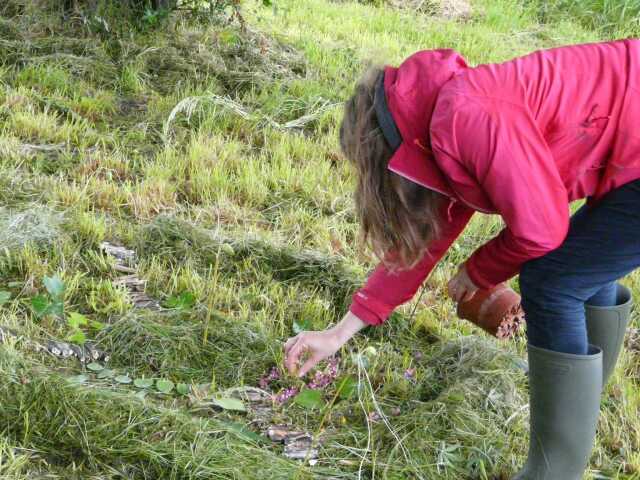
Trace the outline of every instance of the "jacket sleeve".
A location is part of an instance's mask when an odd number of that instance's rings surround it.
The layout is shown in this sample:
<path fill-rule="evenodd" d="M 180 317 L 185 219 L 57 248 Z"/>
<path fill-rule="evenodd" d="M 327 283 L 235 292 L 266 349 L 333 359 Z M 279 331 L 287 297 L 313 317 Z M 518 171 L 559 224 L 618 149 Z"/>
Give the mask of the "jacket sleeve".
<path fill-rule="evenodd" d="M 371 325 L 381 325 L 396 307 L 410 300 L 435 266 L 468 223 L 474 211 L 459 203 L 448 201 L 443 206 L 441 213 L 441 236 L 429 245 L 426 253 L 420 262 L 410 269 L 391 272 L 381 263 L 369 277 L 365 285 L 353 295 L 350 311 L 364 322 Z"/>
<path fill-rule="evenodd" d="M 456 112 L 454 124 L 454 136 L 458 150 L 459 160 L 479 185 L 502 217 L 506 226 L 499 235 L 475 251 L 466 264 L 469 277 L 479 288 L 489 288 L 512 277 L 518 273 L 523 263 L 544 255 L 560 246 L 567 234 L 569 223 L 568 195 L 548 146 L 532 116 L 525 108 L 505 102 L 487 107 L 468 102 L 461 112 Z"/>

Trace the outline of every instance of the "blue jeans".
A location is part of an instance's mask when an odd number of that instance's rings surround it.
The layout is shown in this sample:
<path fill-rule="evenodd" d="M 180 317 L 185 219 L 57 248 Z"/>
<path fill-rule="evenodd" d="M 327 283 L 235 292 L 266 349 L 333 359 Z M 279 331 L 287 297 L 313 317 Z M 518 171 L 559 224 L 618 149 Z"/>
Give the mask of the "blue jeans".
<path fill-rule="evenodd" d="M 594 207 L 584 206 L 572 217 L 567 237 L 560 247 L 544 256 L 523 264 L 520 275 L 520 286 L 527 325 L 528 342 L 534 346 L 560 352 L 586 355 L 588 348 L 584 303 L 601 306 L 616 305 L 616 281 L 640 266 L 640 179 L 616 189 L 608 194 Z"/>

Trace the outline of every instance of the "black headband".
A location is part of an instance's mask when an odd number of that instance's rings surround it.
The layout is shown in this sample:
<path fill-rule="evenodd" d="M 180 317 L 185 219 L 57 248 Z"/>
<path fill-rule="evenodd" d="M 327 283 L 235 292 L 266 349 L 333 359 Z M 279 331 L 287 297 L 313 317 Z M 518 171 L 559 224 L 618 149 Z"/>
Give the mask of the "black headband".
<path fill-rule="evenodd" d="M 392 115 L 387 106 L 384 84 L 384 74 L 382 74 L 378 81 L 374 98 L 374 103 L 377 119 L 380 127 L 388 144 L 394 152 L 399 148 L 403 140 L 398 130 Z"/>

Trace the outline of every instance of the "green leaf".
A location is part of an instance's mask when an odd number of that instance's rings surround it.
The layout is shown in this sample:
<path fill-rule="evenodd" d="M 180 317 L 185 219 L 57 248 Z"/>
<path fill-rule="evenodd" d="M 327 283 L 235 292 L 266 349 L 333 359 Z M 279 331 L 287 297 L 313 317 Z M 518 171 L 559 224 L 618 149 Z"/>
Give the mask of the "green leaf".
<path fill-rule="evenodd" d="M 41 317 L 47 314 L 49 307 L 49 300 L 43 295 L 37 295 L 31 299 L 31 305 L 34 312 L 36 316 Z"/>
<path fill-rule="evenodd" d="M 7 291 L 0 291 L 0 306 L 1 306 L 7 303 L 11 298 L 11 293 Z"/>
<path fill-rule="evenodd" d="M 51 296 L 55 299 L 62 299 L 64 294 L 65 288 L 63 281 L 61 280 L 59 276 L 56 275 L 52 277 L 44 277 L 43 283 L 46 289 Z"/>
<path fill-rule="evenodd" d="M 304 389 L 299 394 L 294 397 L 294 402 L 304 407 L 310 409 L 323 407 L 324 403 L 320 390 Z"/>
<path fill-rule="evenodd" d="M 145 398 L 148 392 L 144 390 L 139 390 L 141 391 L 136 392 L 134 396 L 139 399 L 142 400 Z"/>
<path fill-rule="evenodd" d="M 63 302 L 58 300 L 55 300 L 50 303 L 46 313 L 55 315 L 59 317 L 63 317 L 64 315 L 64 306 Z"/>
<path fill-rule="evenodd" d="M 167 394 L 171 393 L 174 387 L 174 383 L 172 381 L 168 380 L 161 379 L 156 381 L 156 388 L 159 392 Z"/>
<path fill-rule="evenodd" d="M 346 376 L 339 382 L 338 387 L 338 394 L 341 399 L 348 399 L 352 397 L 356 393 L 358 389 L 358 381 L 352 376 Z"/>
<path fill-rule="evenodd" d="M 127 375 L 119 375 L 114 378 L 115 381 L 121 384 L 128 384 L 132 383 L 132 379 Z"/>
<path fill-rule="evenodd" d="M 196 297 L 192 293 L 188 292 L 184 292 L 177 296 L 172 296 L 167 299 L 165 303 L 165 307 L 169 308 L 180 309 L 187 309 L 192 308 L 196 301 Z"/>
<path fill-rule="evenodd" d="M 68 378 L 68 380 L 72 383 L 77 384 L 81 384 L 86 383 L 89 379 L 90 378 L 86 375 L 82 374 L 74 376 Z"/>
<path fill-rule="evenodd" d="M 221 250 L 228 256 L 234 256 L 235 254 L 234 248 L 229 243 L 225 243 L 221 246 Z"/>
<path fill-rule="evenodd" d="M 267 443 L 267 439 L 262 435 L 260 435 L 249 429 L 244 425 L 238 422 L 230 422 L 225 424 L 230 428 L 228 429 L 235 433 L 240 437 L 246 440 L 254 441 L 260 444 L 264 444 Z"/>
<path fill-rule="evenodd" d="M 90 320 L 89 322 L 89 326 L 93 329 L 97 331 L 103 330 L 105 328 L 105 324 L 101 322 L 93 320 Z"/>
<path fill-rule="evenodd" d="M 296 335 L 304 331 L 312 330 L 312 326 L 311 322 L 307 319 L 301 319 L 303 320 L 293 322 L 293 331 Z"/>
<path fill-rule="evenodd" d="M 68 325 L 72 328 L 77 329 L 81 326 L 88 324 L 88 319 L 83 315 L 79 313 L 75 312 L 70 312 L 67 321 Z"/>
<path fill-rule="evenodd" d="M 86 365 L 87 369 L 91 371 L 96 372 L 102 371 L 105 367 L 99 363 L 93 362 Z"/>
<path fill-rule="evenodd" d="M 114 377 L 116 372 L 114 370 L 108 369 L 105 368 L 98 373 L 97 376 L 98 379 L 103 379 L 112 378 Z"/>
<path fill-rule="evenodd" d="M 181 395 L 187 395 L 189 392 L 189 387 L 187 384 L 183 383 L 179 383 L 176 387 L 176 391 Z"/>
<path fill-rule="evenodd" d="M 83 345 L 86 341 L 86 336 L 84 332 L 80 330 L 77 330 L 71 334 L 67 337 L 67 340 L 78 345 Z"/>
<path fill-rule="evenodd" d="M 246 408 L 244 404 L 241 400 L 235 398 L 225 397 L 216 398 L 212 399 L 213 404 L 225 410 L 246 411 Z"/>
<path fill-rule="evenodd" d="M 135 387 L 143 389 L 153 386 L 154 381 L 153 379 L 145 378 L 136 378 L 133 383 Z"/>

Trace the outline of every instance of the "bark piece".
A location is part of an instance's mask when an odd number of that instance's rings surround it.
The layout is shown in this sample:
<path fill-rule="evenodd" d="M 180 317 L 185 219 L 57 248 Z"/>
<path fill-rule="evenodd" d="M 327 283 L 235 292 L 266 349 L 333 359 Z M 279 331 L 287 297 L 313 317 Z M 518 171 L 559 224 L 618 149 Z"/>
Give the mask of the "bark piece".
<path fill-rule="evenodd" d="M 291 459 L 308 460 L 313 460 L 318 458 L 318 449 L 313 446 L 313 438 L 310 434 L 304 433 L 299 435 L 285 438 L 284 456 Z"/>
<path fill-rule="evenodd" d="M 100 248 L 107 254 L 115 258 L 119 264 L 127 266 L 131 266 L 136 264 L 136 252 L 125 247 L 115 245 L 108 242 L 104 242 L 100 244 Z"/>

